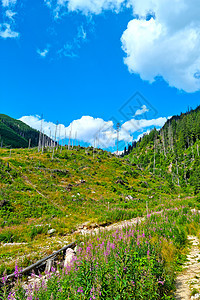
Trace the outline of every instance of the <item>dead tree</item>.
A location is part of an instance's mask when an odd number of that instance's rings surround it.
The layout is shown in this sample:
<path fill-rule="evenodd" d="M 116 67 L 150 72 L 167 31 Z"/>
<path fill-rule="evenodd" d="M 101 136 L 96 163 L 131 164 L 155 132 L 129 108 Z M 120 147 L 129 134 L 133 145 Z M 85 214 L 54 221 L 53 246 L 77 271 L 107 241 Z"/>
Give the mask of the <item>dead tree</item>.
<path fill-rule="evenodd" d="M 173 130 L 171 125 L 171 121 L 169 124 L 168 130 L 169 144 L 171 150 L 173 151 L 174 150 L 173 147 Z"/>
<path fill-rule="evenodd" d="M 117 156 L 119 153 L 118 145 L 119 141 L 119 131 L 120 123 L 117 123 L 116 127 L 117 129 Z"/>
<path fill-rule="evenodd" d="M 61 126 L 59 123 L 59 133 L 57 146 L 56 150 L 58 150 L 60 140 L 60 136 Z"/>
<path fill-rule="evenodd" d="M 29 144 L 28 148 L 30 149 L 31 143 L 31 139 L 29 139 Z"/>
<path fill-rule="evenodd" d="M 161 132 L 161 137 L 163 145 L 163 150 L 165 158 L 166 156 L 166 152 L 165 145 L 165 141 L 164 130 L 161 130 L 160 134 Z"/>
<path fill-rule="evenodd" d="M 38 148 L 38 153 L 40 151 L 41 147 L 42 139 L 41 141 L 42 137 L 42 126 L 43 118 L 43 114 L 41 117 L 41 126 L 39 135 Z"/>
<path fill-rule="evenodd" d="M 178 167 L 177 160 L 176 158 L 176 162 L 177 176 L 178 186 L 180 186 L 179 181 L 179 174 Z"/>
<path fill-rule="evenodd" d="M 44 132 L 43 130 L 42 141 L 42 152 L 43 154 L 44 146 Z"/>
<path fill-rule="evenodd" d="M 71 127 L 69 135 L 68 146 L 68 150 L 70 150 L 70 143 L 72 132 L 72 125 L 71 123 Z"/>
<path fill-rule="evenodd" d="M 54 147 L 54 149 L 56 145 L 57 131 L 58 122 L 57 120 L 55 130 L 55 134 Z"/>

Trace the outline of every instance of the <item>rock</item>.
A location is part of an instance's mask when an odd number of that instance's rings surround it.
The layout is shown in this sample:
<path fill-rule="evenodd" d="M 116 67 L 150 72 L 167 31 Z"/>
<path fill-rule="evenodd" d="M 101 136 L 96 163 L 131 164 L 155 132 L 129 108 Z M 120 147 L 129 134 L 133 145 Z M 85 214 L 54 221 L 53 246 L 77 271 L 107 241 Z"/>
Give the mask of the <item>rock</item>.
<path fill-rule="evenodd" d="M 69 247 L 66 251 L 64 264 L 64 268 L 66 268 L 66 267 L 71 265 L 72 262 L 76 255 L 74 250 L 70 248 Z"/>
<path fill-rule="evenodd" d="M 56 230 L 54 229 L 50 229 L 50 231 L 49 229 L 47 233 L 49 234 L 53 234 Z"/>
<path fill-rule="evenodd" d="M 71 191 L 71 190 L 73 186 L 72 184 L 68 184 L 66 187 L 66 190 Z"/>
<path fill-rule="evenodd" d="M 52 266 L 53 268 L 54 259 L 51 259 L 47 260 L 45 269 L 45 273 L 50 273 Z"/>
<path fill-rule="evenodd" d="M 198 293 L 193 296 L 191 296 L 191 300 L 198 299 L 200 299 L 200 294 Z"/>
<path fill-rule="evenodd" d="M 129 195 L 124 198 L 127 200 L 133 200 L 134 198 L 130 195 Z"/>

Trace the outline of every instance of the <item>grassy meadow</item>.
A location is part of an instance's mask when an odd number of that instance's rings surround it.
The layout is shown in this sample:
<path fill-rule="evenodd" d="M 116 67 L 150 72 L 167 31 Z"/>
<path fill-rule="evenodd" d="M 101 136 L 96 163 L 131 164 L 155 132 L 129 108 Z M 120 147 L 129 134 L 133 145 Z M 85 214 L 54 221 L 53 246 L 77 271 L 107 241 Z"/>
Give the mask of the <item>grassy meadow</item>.
<path fill-rule="evenodd" d="M 85 239 L 79 233 L 80 228 L 93 228 L 106 225 L 140 216 L 145 216 L 153 212 L 176 207 L 178 211 L 186 207 L 190 209 L 199 206 L 198 199 L 191 193 L 186 195 L 179 186 L 173 185 L 161 176 L 153 174 L 137 166 L 132 157 L 118 158 L 108 152 L 99 149 L 75 147 L 70 150 L 60 146 L 53 154 L 52 150 L 45 149 L 43 153 L 38 152 L 37 148 L 29 149 L 0 149 L 0 274 L 6 271 L 8 275 L 15 270 L 16 260 L 19 267 L 25 267 L 75 239 L 81 240 Z M 90 299 L 78 293 L 79 299 Z M 145 224 L 139 230 L 145 230 Z M 129 243 L 135 243 L 135 234 L 133 240 Z M 54 299 L 65 299 L 60 297 Z"/>

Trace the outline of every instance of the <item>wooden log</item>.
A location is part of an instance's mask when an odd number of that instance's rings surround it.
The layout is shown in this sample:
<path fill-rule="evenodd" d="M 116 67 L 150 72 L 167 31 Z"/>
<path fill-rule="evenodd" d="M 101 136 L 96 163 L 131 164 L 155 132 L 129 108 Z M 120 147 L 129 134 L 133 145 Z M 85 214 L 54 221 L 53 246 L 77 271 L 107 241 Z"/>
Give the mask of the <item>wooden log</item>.
<path fill-rule="evenodd" d="M 52 258 L 53 257 L 57 256 L 60 252 L 65 251 L 69 248 L 74 248 L 76 244 L 75 242 L 74 242 L 70 244 L 65 246 L 48 256 L 27 267 L 22 270 L 19 274 L 20 275 L 25 274 L 29 272 L 37 267 L 41 265 L 46 261 Z M 7 276 L 7 280 L 11 279 L 15 277 L 15 273 L 13 273 Z"/>

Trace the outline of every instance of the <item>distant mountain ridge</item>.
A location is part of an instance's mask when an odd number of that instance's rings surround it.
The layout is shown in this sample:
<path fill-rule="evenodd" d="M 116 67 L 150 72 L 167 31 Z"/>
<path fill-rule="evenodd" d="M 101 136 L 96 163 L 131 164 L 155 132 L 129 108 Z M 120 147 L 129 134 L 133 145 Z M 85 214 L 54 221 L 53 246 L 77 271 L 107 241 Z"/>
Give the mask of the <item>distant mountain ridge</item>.
<path fill-rule="evenodd" d="M 19 120 L 17 120 L 8 116 L 4 114 L 0 114 L 0 146 L 2 147 L 15 148 L 27 148 L 29 145 L 29 139 L 31 139 L 31 143 L 30 146 L 35 148 L 38 144 L 40 132 L 32 128 L 26 124 Z"/>

